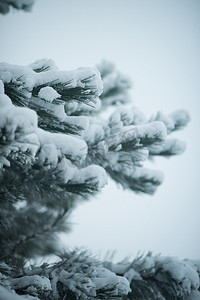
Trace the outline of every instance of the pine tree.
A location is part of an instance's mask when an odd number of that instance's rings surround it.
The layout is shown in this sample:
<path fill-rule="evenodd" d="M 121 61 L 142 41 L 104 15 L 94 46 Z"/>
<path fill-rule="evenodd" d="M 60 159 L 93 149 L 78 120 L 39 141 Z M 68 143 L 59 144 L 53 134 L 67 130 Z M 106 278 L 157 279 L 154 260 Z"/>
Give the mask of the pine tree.
<path fill-rule="evenodd" d="M 179 140 L 167 137 L 172 133 L 186 126 L 190 118 L 186 111 L 179 110 L 167 115 L 159 112 L 149 119 L 135 107 L 130 107 L 129 89 L 131 85 L 131 80 L 117 71 L 114 65 L 105 61 L 95 68 L 80 68 L 74 71 L 60 71 L 52 60 L 43 59 L 25 67 L 0 63 L 0 202 L 0 299 L 146 299 L 184 299 L 198 296 L 200 265 L 198 261 L 180 261 L 174 258 L 149 255 L 137 258 L 132 262 L 125 260 L 117 265 L 110 262 L 100 262 L 89 253 L 78 249 L 62 253 L 59 248 L 58 233 L 70 230 L 69 215 L 79 202 L 89 200 L 106 185 L 108 175 L 123 187 L 138 193 L 153 194 L 164 179 L 161 172 L 144 168 L 143 162 L 156 156 L 170 156 L 182 153 L 185 148 L 185 143 Z M 59 260 L 52 264 L 44 263 L 40 266 L 30 264 L 35 258 L 56 254 Z M 113 106 L 113 111 L 107 119 L 104 118 L 104 111 Z"/>

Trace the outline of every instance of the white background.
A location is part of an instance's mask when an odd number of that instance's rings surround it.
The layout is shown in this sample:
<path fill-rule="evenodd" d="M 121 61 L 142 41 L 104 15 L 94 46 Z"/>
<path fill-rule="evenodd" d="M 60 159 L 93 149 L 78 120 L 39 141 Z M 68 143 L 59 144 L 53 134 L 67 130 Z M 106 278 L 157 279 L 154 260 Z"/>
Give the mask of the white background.
<path fill-rule="evenodd" d="M 178 136 L 187 142 L 188 147 L 183 155 L 168 160 L 159 158 L 151 167 L 162 170 L 165 174 L 165 181 L 153 197 L 145 195 L 141 196 L 129 191 L 124 191 L 111 181 L 99 196 L 79 206 L 72 215 L 72 233 L 62 237 L 66 247 L 83 246 L 90 249 L 95 253 L 104 256 L 107 250 L 116 250 L 116 260 L 121 259 L 128 255 L 136 255 L 138 251 L 145 251 L 151 250 L 155 253 L 177 256 L 181 258 L 199 258 L 200 254 L 200 179 L 200 166 L 199 162 L 200 142 L 200 122 L 199 118 L 200 108 L 199 100 L 200 88 L 200 1 L 196 0 L 137 0 L 56 0 L 37 0 L 31 13 L 13 12 L 6 16 L 0 15 L 0 60 L 11 63 L 25 65 L 44 57 L 53 59 L 62 70 L 74 69 L 83 66 L 93 67 L 103 59 L 112 60 L 119 70 L 132 78 L 134 83 L 132 91 L 133 104 L 137 106 L 149 116 L 159 110 L 169 113 L 178 108 L 184 108 L 189 111 L 192 119 L 189 125 L 183 132 L 179 132 Z"/>

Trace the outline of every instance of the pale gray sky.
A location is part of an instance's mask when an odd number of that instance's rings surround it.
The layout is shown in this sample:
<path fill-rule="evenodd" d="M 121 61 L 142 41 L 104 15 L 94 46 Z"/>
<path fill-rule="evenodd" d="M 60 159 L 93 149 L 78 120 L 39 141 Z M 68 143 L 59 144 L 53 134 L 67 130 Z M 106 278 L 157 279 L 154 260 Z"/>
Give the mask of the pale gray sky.
<path fill-rule="evenodd" d="M 134 86 L 132 90 L 133 103 L 149 116 L 158 110 L 168 113 L 178 108 L 184 108 L 190 112 L 192 120 L 187 129 L 177 134 L 182 139 L 186 141 L 188 146 L 186 152 L 182 155 L 169 160 L 159 159 L 150 167 L 162 170 L 165 175 L 165 181 L 153 197 L 136 195 L 132 192 L 121 190 L 111 181 L 97 198 L 81 205 L 74 212 L 71 219 L 74 224 L 72 233 L 66 236 L 65 244 L 70 247 L 77 245 L 92 249 L 94 253 L 105 254 L 107 250 L 117 250 L 116 259 L 120 259 L 127 255 L 136 255 L 137 251 L 146 251 L 151 250 L 155 253 L 177 256 L 181 258 L 200 258 L 200 240 L 199 236 L 200 222 L 200 187 L 199 140 L 200 120 L 199 116 L 200 108 L 199 98 L 200 90 L 200 1 L 196 0 L 94 0 L 41 0 L 37 0 L 33 9 L 32 13 L 13 12 L 5 16 L 0 16 L 0 60 L 17 64 L 26 65 L 42 57 L 52 58 L 61 69 L 72 69 L 82 66 L 93 66 L 105 58 L 114 62 L 119 70 L 133 78 Z"/>

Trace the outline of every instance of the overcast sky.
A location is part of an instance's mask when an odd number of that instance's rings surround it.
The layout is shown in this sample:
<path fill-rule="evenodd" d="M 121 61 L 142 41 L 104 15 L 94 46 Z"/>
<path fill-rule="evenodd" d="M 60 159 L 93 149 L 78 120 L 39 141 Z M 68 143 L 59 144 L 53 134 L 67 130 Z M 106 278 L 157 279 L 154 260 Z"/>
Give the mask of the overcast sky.
<path fill-rule="evenodd" d="M 149 251 L 186 258 L 200 258 L 200 239 L 199 235 L 200 223 L 200 162 L 199 158 L 200 146 L 200 120 L 199 116 L 200 110 L 200 0 L 194 0 L 96 0 L 37 0 L 31 13 L 18 12 L 14 11 L 7 15 L 0 15 L 0 60 L 16 64 L 26 65 L 40 58 L 52 58 L 62 70 L 74 69 L 83 66 L 94 66 L 103 59 L 111 60 L 115 63 L 118 69 L 132 78 L 134 86 L 131 92 L 133 103 L 149 116 L 159 110 L 169 113 L 178 108 L 183 108 L 189 111 L 192 119 L 188 127 L 177 135 L 189 145 L 183 155 L 169 159 L 157 159 L 152 168 L 162 170 L 165 175 L 165 180 L 154 196 L 137 195 L 129 191 L 124 191 L 111 181 L 99 196 L 79 206 L 72 215 L 71 220 L 73 224 L 72 233 L 63 238 L 66 246 L 83 246 L 104 257 L 107 250 L 116 250 L 116 260 L 132 254 L 136 255 L 138 251 Z"/>

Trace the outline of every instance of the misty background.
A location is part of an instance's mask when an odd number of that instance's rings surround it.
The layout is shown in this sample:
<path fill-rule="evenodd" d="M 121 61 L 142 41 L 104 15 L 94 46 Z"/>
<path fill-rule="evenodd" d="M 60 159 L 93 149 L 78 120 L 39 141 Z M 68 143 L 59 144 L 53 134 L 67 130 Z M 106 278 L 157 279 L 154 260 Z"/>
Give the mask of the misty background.
<path fill-rule="evenodd" d="M 136 255 L 138 251 L 144 252 L 151 251 L 155 254 L 172 255 L 181 258 L 200 258 L 200 239 L 199 235 L 200 223 L 200 161 L 199 157 L 200 147 L 200 120 L 199 116 L 200 108 L 200 0 L 150 0 L 87 0 L 83 1 L 79 0 L 37 0 L 31 13 L 16 11 L 4 16 L 0 14 L 0 61 L 21 65 L 26 65 L 40 58 L 52 58 L 61 70 L 75 69 L 82 66 L 93 67 L 104 59 L 114 62 L 118 70 L 132 78 L 133 86 L 131 93 L 133 104 L 143 111 L 148 117 L 160 110 L 167 114 L 178 108 L 187 109 L 191 116 L 191 122 L 186 129 L 174 135 L 187 142 L 187 148 L 184 154 L 169 159 L 157 158 L 153 164 L 149 163 L 150 167 L 163 171 L 165 175 L 164 183 L 160 186 L 154 196 L 138 195 L 117 186 L 113 181 L 109 180 L 108 184 L 98 196 L 78 206 L 71 215 L 72 233 L 61 236 L 66 247 L 82 246 L 91 249 L 93 253 L 104 257 L 107 251 L 116 250 L 115 260 L 119 260 L 128 255 Z"/>

